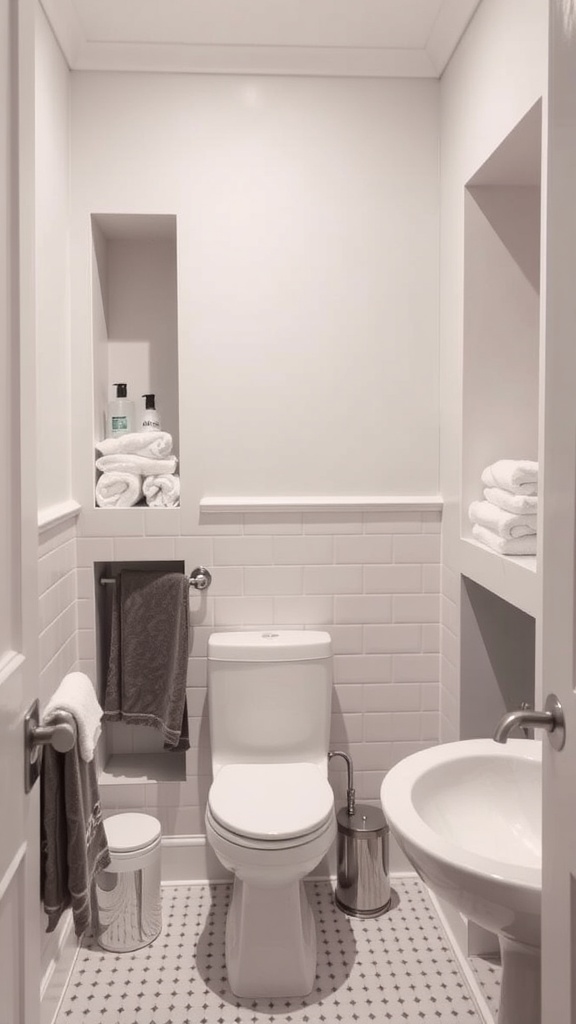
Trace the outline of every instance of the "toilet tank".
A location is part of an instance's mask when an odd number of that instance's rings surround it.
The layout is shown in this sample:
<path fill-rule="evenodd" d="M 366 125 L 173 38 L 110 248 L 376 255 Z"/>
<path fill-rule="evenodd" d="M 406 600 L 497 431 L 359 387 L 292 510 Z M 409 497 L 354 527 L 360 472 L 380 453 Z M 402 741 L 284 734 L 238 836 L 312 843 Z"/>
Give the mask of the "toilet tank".
<path fill-rule="evenodd" d="M 320 631 L 270 631 L 211 634 L 208 644 L 208 687 L 210 732 L 214 775 L 222 765 L 232 763 L 271 763 L 310 762 L 326 766 L 329 741 L 332 686 L 331 638 L 328 633 Z"/>

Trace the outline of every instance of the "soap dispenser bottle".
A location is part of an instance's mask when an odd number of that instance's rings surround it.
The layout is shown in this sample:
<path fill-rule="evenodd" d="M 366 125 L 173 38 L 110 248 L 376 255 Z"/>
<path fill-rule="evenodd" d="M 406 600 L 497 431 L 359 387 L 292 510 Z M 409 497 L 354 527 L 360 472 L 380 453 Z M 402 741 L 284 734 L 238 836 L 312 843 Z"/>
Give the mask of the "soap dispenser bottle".
<path fill-rule="evenodd" d="M 116 389 L 116 398 L 110 402 L 108 406 L 107 429 L 107 437 L 117 437 L 123 434 L 132 432 L 134 428 L 134 403 L 127 398 L 127 387 L 126 383 L 118 383 L 113 385 Z"/>
<path fill-rule="evenodd" d="M 159 431 L 161 428 L 160 416 L 155 408 L 155 394 L 146 394 L 142 396 L 145 400 L 145 408 L 140 427 L 140 431 Z"/>

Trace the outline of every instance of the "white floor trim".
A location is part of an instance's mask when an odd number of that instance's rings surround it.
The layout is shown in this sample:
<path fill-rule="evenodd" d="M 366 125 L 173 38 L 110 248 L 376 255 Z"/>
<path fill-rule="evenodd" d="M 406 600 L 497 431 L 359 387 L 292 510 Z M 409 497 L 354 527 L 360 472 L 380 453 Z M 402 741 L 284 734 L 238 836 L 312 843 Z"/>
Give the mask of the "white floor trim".
<path fill-rule="evenodd" d="M 182 835 L 178 836 L 164 836 L 162 840 L 161 871 L 163 884 L 202 884 L 221 881 L 230 881 L 232 876 L 224 869 L 207 843 L 205 835 Z M 389 870 L 391 875 L 414 874 L 410 864 L 391 835 L 389 846 Z M 335 877 L 337 872 L 336 842 L 328 853 L 311 875 L 314 878 L 324 878 Z"/>
<path fill-rule="evenodd" d="M 461 943 L 465 940 L 465 931 L 453 927 L 454 921 L 452 914 L 446 914 L 443 902 L 438 899 L 434 892 L 426 887 L 431 901 L 445 930 L 460 968 L 468 984 L 477 1005 L 478 1011 L 486 1024 L 496 1024 L 495 1019 L 480 987 Z"/>
<path fill-rule="evenodd" d="M 80 948 L 80 943 L 74 932 L 72 910 L 67 910 L 61 925 L 57 944 L 43 975 L 40 994 L 41 1024 L 51 1024 L 56 1018 L 71 974 Z"/>

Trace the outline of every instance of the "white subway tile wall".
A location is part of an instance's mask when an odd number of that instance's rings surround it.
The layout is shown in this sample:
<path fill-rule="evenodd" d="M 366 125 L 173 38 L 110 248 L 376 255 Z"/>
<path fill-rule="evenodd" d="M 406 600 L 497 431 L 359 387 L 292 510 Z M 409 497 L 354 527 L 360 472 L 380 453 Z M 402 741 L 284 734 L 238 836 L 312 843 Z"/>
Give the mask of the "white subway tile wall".
<path fill-rule="evenodd" d="M 39 686 L 38 693 L 42 709 L 65 675 L 76 667 L 78 655 L 77 644 L 77 601 L 80 591 L 80 579 L 77 570 L 76 525 L 63 524 L 44 531 L 39 538 L 38 556 L 39 616 Z M 42 928 L 42 965 L 50 963 L 57 955 L 60 930 L 48 933 Z M 82 598 L 86 597 L 89 589 L 87 575 L 82 580 Z M 83 611 L 83 621 L 87 623 L 91 621 Z M 93 572 L 91 586 L 93 591 Z"/>
<path fill-rule="evenodd" d="M 459 717 L 460 713 L 459 694 L 459 632 L 458 623 L 459 583 L 456 573 L 444 564 L 441 572 L 440 627 L 441 686 L 439 688 L 440 708 L 439 737 L 441 742 L 449 742 L 459 739 Z"/>
<path fill-rule="evenodd" d="M 208 635 L 216 629 L 285 627 L 326 629 L 332 635 L 334 655 L 334 687 L 331 745 L 353 755 L 357 798 L 377 803 L 383 774 L 402 757 L 439 741 L 440 721 L 446 738 L 457 738 L 457 709 L 454 582 L 445 575 L 440 596 L 440 513 L 365 513 L 361 520 L 338 513 L 212 515 L 196 536 L 181 536 L 179 510 L 123 510 L 122 517 L 92 510 L 81 514 L 78 526 L 56 528 L 41 535 L 39 563 L 40 695 L 44 704 L 68 670 L 80 668 L 102 687 L 106 667 L 97 664 L 94 562 L 181 559 L 187 572 L 206 564 L 214 575 L 209 594 L 190 593 L 192 637 L 187 690 L 191 749 L 186 756 L 186 778 L 181 781 L 144 781 L 141 775 L 101 786 L 105 812 L 143 808 L 159 817 L 165 834 L 203 834 L 205 801 L 211 781 L 206 692 Z M 106 727 L 108 752 L 147 756 L 162 750 L 155 731 L 115 725 Z M 329 773 L 339 801 L 345 800 L 345 763 L 334 760 Z M 439 692 L 439 656 L 444 659 L 444 684 Z"/>
<path fill-rule="evenodd" d="M 42 707 L 46 703 L 64 676 L 75 667 L 78 656 L 77 644 L 78 614 L 78 584 L 76 540 L 76 528 L 67 524 L 44 531 L 39 538 L 38 582 L 39 588 L 39 695 Z M 91 614 L 93 603 L 83 600 L 82 617 L 87 626 L 92 627 Z M 82 581 L 86 588 L 86 579 Z"/>
<path fill-rule="evenodd" d="M 109 509 L 80 515 L 78 545 L 78 587 L 79 667 L 102 680 L 105 668 L 96 665 L 94 623 L 94 561 L 182 559 L 189 574 L 198 564 L 210 567 L 214 579 L 209 593 L 190 592 L 192 635 L 187 694 L 192 749 L 186 755 L 186 782 L 143 782 L 141 778 L 102 785 L 102 798 L 107 814 L 130 806 L 157 814 L 165 834 L 203 834 L 205 801 L 211 781 L 206 692 L 207 640 L 212 631 L 273 627 L 325 629 L 332 635 L 334 655 L 334 687 L 331 745 L 353 755 L 357 797 L 377 803 L 383 774 L 401 758 L 438 741 L 440 710 L 439 677 L 440 619 L 440 513 L 417 512 L 315 513 L 214 513 L 206 516 L 194 535 L 180 536 L 179 510 L 145 510 L 142 534 L 130 531 L 124 521 L 114 537 L 106 537 L 102 523 L 108 519 Z M 157 752 L 162 748 L 153 730 L 107 727 L 108 750 L 113 754 Z M 329 767 L 338 801 L 345 800 L 346 766 L 337 759 Z M 108 520 L 114 533 L 116 516 Z"/>

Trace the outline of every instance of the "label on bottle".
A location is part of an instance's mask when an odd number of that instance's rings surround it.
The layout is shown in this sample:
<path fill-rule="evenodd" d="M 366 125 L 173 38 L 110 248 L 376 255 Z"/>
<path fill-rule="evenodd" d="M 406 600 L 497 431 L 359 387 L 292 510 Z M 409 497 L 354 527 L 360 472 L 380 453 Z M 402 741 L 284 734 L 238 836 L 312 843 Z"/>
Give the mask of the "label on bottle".
<path fill-rule="evenodd" d="M 112 424 L 112 432 L 128 432 L 128 419 L 126 415 L 122 415 L 120 416 L 112 416 L 111 420 Z"/>

